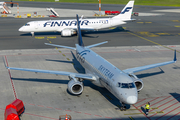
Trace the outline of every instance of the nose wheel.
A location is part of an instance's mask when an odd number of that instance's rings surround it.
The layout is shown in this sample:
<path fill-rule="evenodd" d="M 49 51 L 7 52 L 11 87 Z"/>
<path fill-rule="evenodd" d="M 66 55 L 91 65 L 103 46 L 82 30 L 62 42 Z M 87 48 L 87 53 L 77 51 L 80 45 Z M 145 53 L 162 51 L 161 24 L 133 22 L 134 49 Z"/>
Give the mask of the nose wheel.
<path fill-rule="evenodd" d="M 126 111 L 126 107 L 125 103 L 122 102 L 121 104 L 122 106 L 120 108 L 121 111 Z"/>

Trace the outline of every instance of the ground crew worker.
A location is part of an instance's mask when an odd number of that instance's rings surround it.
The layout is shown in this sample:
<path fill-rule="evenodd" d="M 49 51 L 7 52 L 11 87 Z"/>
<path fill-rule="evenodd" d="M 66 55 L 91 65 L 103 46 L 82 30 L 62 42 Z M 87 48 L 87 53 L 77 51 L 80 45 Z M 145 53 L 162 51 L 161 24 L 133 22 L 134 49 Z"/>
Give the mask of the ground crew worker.
<path fill-rule="evenodd" d="M 150 103 L 148 101 L 146 105 L 145 104 L 146 115 L 148 115 L 149 110 L 150 106 Z"/>

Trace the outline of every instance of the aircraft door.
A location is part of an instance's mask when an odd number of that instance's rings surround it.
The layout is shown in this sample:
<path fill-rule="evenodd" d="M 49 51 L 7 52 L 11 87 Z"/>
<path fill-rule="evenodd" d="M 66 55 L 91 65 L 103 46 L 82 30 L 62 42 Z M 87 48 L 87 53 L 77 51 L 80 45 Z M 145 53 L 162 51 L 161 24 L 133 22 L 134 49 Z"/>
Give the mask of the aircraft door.
<path fill-rule="evenodd" d="M 38 21 L 35 21 L 34 24 L 35 29 L 38 29 Z"/>
<path fill-rule="evenodd" d="M 110 25 L 113 26 L 113 19 L 111 17 L 110 21 Z"/>

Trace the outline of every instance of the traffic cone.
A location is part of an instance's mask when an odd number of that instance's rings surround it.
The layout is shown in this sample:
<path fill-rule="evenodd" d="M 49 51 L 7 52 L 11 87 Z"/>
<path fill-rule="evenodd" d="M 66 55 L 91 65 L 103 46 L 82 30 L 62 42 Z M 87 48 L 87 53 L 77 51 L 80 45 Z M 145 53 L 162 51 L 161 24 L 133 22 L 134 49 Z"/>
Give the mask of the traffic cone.
<path fill-rule="evenodd" d="M 67 113 L 65 119 L 65 120 L 69 120 L 67 116 Z"/>

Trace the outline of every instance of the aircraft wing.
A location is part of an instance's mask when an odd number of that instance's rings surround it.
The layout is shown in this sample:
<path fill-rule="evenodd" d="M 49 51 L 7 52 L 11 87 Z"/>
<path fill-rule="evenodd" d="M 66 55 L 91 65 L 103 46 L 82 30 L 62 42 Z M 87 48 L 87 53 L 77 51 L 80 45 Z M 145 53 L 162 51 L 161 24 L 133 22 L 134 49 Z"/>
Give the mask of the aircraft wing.
<path fill-rule="evenodd" d="M 34 69 L 22 68 L 8 67 L 6 66 L 7 69 L 16 70 L 22 71 L 35 72 L 43 73 L 54 74 L 58 75 L 71 76 L 75 77 L 80 78 L 91 80 L 96 80 L 96 77 L 92 75 L 88 74 L 74 73 L 70 72 L 58 71 L 44 70 L 38 69 Z"/>
<path fill-rule="evenodd" d="M 127 73 L 128 74 L 133 74 L 133 73 L 142 71 L 153 68 L 162 66 L 170 64 L 175 63 L 177 59 L 176 58 L 176 49 L 174 52 L 174 60 L 166 62 L 158 63 L 144 66 L 132 68 L 123 70 L 123 72 Z"/>

